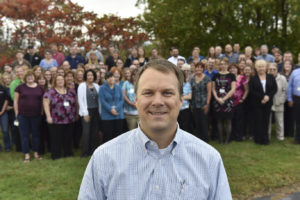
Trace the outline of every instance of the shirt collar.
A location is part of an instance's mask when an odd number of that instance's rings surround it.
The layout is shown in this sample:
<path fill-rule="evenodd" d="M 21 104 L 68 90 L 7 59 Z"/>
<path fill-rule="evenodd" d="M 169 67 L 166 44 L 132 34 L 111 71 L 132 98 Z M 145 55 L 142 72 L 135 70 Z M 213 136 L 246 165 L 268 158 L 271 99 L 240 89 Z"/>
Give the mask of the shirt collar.
<path fill-rule="evenodd" d="M 137 133 L 138 140 L 142 147 L 146 155 L 148 150 L 147 145 L 150 143 L 155 141 L 151 141 L 142 130 L 140 127 L 140 124 L 138 124 Z M 173 145 L 171 152 L 174 155 L 175 152 L 174 151 L 178 145 L 179 145 L 182 140 L 182 131 L 177 122 L 177 128 L 174 139 L 173 140 L 170 144 L 171 145 Z"/>

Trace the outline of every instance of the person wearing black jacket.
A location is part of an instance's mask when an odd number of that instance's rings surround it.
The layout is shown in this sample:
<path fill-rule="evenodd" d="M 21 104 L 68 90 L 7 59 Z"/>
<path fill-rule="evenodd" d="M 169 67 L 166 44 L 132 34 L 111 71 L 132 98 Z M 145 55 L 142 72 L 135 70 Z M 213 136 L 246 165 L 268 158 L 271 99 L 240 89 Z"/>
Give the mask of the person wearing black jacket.
<path fill-rule="evenodd" d="M 24 59 L 26 59 L 31 65 L 33 67 L 40 64 L 41 59 L 41 55 L 40 57 L 36 52 L 35 54 L 35 50 L 33 46 L 31 45 L 29 46 L 28 47 L 28 52 L 25 54 Z"/>
<path fill-rule="evenodd" d="M 253 114 L 254 118 L 253 118 L 255 126 L 254 129 L 254 139 L 255 143 L 265 145 L 269 144 L 268 130 L 270 113 L 271 111 L 271 107 L 273 103 L 273 97 L 277 91 L 277 84 L 275 78 L 271 75 L 266 73 L 267 62 L 263 60 L 259 60 L 255 62 L 255 67 L 257 74 L 251 78 L 249 82 L 249 86 L 250 100 L 253 107 Z"/>

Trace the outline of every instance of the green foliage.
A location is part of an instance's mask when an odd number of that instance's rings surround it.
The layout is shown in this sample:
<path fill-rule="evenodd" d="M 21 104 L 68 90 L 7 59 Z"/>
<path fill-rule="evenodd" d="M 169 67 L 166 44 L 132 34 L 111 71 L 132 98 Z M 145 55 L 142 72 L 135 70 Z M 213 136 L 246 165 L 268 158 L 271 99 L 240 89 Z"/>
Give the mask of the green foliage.
<path fill-rule="evenodd" d="M 300 43 L 299 25 L 300 21 L 299 10 L 300 4 L 299 0 L 266 0 L 262 1 L 254 0 L 225 0 L 223 1 L 213 0 L 138 0 L 137 5 L 146 4 L 145 13 L 140 17 L 143 27 L 151 34 L 153 39 L 161 44 L 162 49 L 168 49 L 172 46 L 178 46 L 182 54 L 186 56 L 190 55 L 193 46 L 200 46 L 202 50 L 202 54 L 206 55 L 208 48 L 213 45 L 224 45 L 228 43 L 239 42 L 243 48 L 247 45 L 255 47 L 264 44 L 279 46 L 283 51 L 290 50 L 295 53 L 300 50 L 299 45 L 294 45 Z"/>

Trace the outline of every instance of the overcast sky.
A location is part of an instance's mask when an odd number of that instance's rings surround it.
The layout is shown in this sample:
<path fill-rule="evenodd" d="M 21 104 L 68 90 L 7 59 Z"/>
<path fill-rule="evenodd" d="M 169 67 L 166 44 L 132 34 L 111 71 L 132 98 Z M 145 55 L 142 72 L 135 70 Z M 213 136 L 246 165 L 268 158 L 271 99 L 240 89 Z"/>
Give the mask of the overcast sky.
<path fill-rule="evenodd" d="M 72 2 L 77 3 L 84 8 L 84 11 L 92 11 L 98 14 L 98 18 L 104 15 L 105 14 L 114 14 L 121 17 L 134 17 L 143 12 L 143 9 L 140 9 L 134 6 L 137 0 L 72 0 Z"/>

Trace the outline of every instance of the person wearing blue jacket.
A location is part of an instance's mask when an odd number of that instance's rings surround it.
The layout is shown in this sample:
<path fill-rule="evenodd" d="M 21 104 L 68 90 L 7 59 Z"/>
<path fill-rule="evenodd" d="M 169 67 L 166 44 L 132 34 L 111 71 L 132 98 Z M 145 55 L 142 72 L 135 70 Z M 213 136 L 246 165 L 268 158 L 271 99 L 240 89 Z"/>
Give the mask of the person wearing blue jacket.
<path fill-rule="evenodd" d="M 105 78 L 106 82 L 100 87 L 99 96 L 101 104 L 101 111 L 102 127 L 104 138 L 104 142 L 106 142 L 118 136 L 123 132 L 124 128 L 124 118 L 125 120 L 123 109 L 124 99 L 123 95 L 122 90 L 119 86 L 115 84 L 114 76 L 111 72 L 107 72 L 105 76 Z"/>

